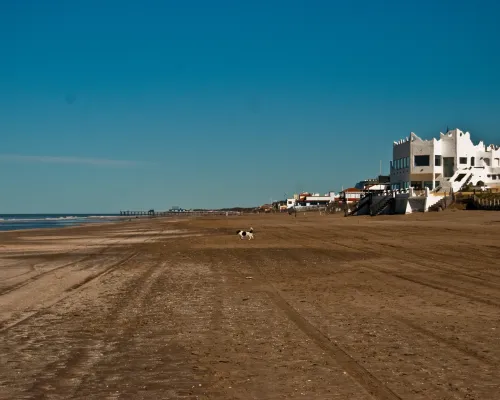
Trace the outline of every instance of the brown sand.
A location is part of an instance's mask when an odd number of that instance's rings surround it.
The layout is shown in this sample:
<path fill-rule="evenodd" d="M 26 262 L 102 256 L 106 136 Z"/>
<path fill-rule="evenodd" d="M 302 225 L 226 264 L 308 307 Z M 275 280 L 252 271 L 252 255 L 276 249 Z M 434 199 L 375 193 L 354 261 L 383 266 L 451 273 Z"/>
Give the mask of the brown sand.
<path fill-rule="evenodd" d="M 1 233 L 0 241 L 0 398 L 5 399 L 296 399 L 496 399 L 500 391 L 500 213 L 451 211 L 406 216 L 366 217 L 259 215 L 182 220 L 156 219 L 66 229 Z M 255 227 L 255 241 L 239 241 L 235 229 Z"/>

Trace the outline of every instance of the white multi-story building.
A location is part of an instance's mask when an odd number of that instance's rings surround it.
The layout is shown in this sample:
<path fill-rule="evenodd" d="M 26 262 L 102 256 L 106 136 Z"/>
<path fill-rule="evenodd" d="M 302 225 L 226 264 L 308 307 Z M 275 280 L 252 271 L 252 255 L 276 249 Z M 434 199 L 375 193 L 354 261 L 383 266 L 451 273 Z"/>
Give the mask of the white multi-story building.
<path fill-rule="evenodd" d="M 465 185 L 469 184 L 476 185 L 481 182 L 488 187 L 500 186 L 500 146 L 486 145 L 481 141 L 475 146 L 471 140 L 469 132 L 462 132 L 458 128 L 441 134 L 439 139 L 423 140 L 412 132 L 409 138 L 403 139 L 393 144 L 393 159 L 391 163 L 390 181 L 392 189 L 406 189 L 410 187 L 417 189 L 427 188 L 438 191 L 459 190 Z"/>

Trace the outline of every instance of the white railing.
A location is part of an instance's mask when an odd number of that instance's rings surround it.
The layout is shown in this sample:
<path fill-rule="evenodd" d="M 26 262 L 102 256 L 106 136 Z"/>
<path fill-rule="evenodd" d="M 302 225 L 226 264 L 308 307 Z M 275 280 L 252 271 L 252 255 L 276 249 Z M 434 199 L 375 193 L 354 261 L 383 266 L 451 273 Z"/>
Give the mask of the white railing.
<path fill-rule="evenodd" d="M 418 189 L 418 190 L 411 188 L 407 188 L 409 189 L 398 189 L 386 190 L 381 192 L 381 195 L 386 196 L 394 196 L 400 194 L 407 194 L 411 197 L 427 197 L 432 194 L 431 193 L 431 189 L 427 188 L 423 189 Z"/>

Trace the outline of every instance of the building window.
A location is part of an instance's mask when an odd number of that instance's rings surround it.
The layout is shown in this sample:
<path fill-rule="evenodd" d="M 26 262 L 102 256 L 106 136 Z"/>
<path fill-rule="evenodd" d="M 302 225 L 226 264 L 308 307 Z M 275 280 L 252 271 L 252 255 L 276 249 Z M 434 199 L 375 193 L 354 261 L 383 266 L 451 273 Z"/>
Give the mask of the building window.
<path fill-rule="evenodd" d="M 435 164 L 433 165 L 437 166 L 441 166 L 441 155 L 435 155 Z"/>
<path fill-rule="evenodd" d="M 490 159 L 488 158 L 484 158 L 483 161 L 485 165 L 486 166 L 488 166 L 489 168 L 490 164 Z"/>
<path fill-rule="evenodd" d="M 467 157 L 460 157 L 459 159 L 459 163 L 462 164 L 467 164 Z"/>
<path fill-rule="evenodd" d="M 493 164 L 497 167 L 499 167 L 500 165 L 500 158 L 495 158 L 495 164 Z"/>
<path fill-rule="evenodd" d="M 471 166 L 475 166 L 475 157 L 471 157 L 470 164 Z"/>
<path fill-rule="evenodd" d="M 429 155 L 417 155 L 419 156 L 414 156 L 414 163 L 415 167 L 428 166 L 430 165 L 430 159 Z"/>
<path fill-rule="evenodd" d="M 497 175 L 492 175 L 492 179 L 495 180 L 497 179 Z"/>

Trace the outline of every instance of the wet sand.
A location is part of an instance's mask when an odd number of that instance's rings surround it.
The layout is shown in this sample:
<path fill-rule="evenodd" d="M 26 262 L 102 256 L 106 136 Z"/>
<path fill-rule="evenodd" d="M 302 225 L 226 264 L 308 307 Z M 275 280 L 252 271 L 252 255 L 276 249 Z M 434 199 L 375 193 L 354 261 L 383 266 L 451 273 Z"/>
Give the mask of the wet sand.
<path fill-rule="evenodd" d="M 284 214 L 186 219 L 154 218 L 114 224 L 0 234 L 0 398 L 11 399 L 295 399 L 495 399 L 500 391 L 500 214 L 493 212 L 450 211 L 403 216 L 355 217 L 301 215 L 296 218 Z M 236 229 L 255 228 L 255 241 L 238 240 Z"/>

